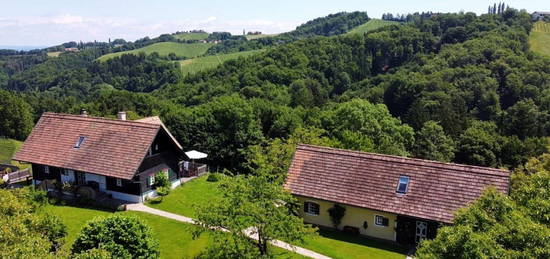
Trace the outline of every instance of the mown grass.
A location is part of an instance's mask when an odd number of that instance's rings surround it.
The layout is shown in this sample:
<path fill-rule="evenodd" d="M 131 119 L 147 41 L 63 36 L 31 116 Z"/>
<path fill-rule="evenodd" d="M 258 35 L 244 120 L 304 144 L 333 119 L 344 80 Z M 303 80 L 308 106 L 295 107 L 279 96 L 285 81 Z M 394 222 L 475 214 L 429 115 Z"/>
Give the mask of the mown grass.
<path fill-rule="evenodd" d="M 156 204 L 149 202 L 146 205 L 150 207 L 193 218 L 196 218 L 196 210 L 197 206 L 214 203 L 219 199 L 220 193 L 218 189 L 220 182 L 210 182 L 206 181 L 207 177 L 203 176 L 185 183 L 181 186 L 175 189 L 168 195 L 163 198 L 162 202 Z"/>
<path fill-rule="evenodd" d="M 268 37 L 273 37 L 278 35 L 280 34 L 260 34 L 258 35 L 246 35 L 244 36 L 248 39 L 246 40 L 251 40 L 263 38 Z"/>
<path fill-rule="evenodd" d="M 174 35 L 174 37 L 180 40 L 203 40 L 207 38 L 209 34 L 207 33 L 182 33 Z"/>
<path fill-rule="evenodd" d="M 550 23 L 541 21 L 535 23 L 529 37 L 529 41 L 531 49 L 535 52 L 545 55 L 550 56 Z"/>
<path fill-rule="evenodd" d="M 364 24 L 358 26 L 349 31 L 348 34 L 359 33 L 366 33 L 373 30 L 383 27 L 391 25 L 398 25 L 399 23 L 400 22 L 393 21 L 389 21 L 378 19 L 372 19 L 370 20 Z"/>
<path fill-rule="evenodd" d="M 116 212 L 137 217 L 144 221 L 144 223 L 151 227 L 153 231 L 153 237 L 159 241 L 160 258 L 168 259 L 193 258 L 206 250 L 209 245 L 213 242 L 209 235 L 206 233 L 197 238 L 193 238 L 193 232 L 197 226 L 184 223 L 154 215 L 140 212 L 128 211 L 124 212 Z M 72 245 L 86 222 L 96 217 L 112 215 L 114 212 L 67 206 L 59 206 L 51 205 L 45 208 L 45 211 L 58 217 L 67 227 L 67 234 L 63 248 L 67 251 L 70 251 Z M 277 258 L 294 258 L 298 259 L 305 258 L 297 254 L 277 248 L 276 247 L 273 251 Z"/>
<path fill-rule="evenodd" d="M 161 42 L 145 46 L 145 47 L 133 50 L 106 54 L 98 58 L 99 61 L 105 61 L 112 58 L 126 54 L 137 54 L 143 52 L 149 54 L 156 52 L 161 56 L 167 57 L 171 53 L 175 54 L 179 57 L 193 58 L 204 54 L 213 44 L 207 43 L 191 43 L 191 44 L 172 42 Z"/>
<path fill-rule="evenodd" d="M 27 164 L 21 164 L 15 161 L 11 160 L 11 159 L 16 152 L 21 148 L 22 142 L 20 141 L 15 140 L 11 139 L 0 138 L 0 163 L 5 164 L 11 164 L 17 166 L 22 169 L 30 166 Z"/>
<path fill-rule="evenodd" d="M 376 259 L 389 258 L 404 258 L 407 251 L 399 246 L 375 240 L 361 236 L 351 236 L 340 231 L 324 230 L 319 230 L 319 236 L 315 237 L 307 238 L 305 243 L 294 244 L 334 258 L 350 258 L 354 259 L 365 258 L 372 258 Z M 217 189 L 220 182 L 207 182 L 205 176 L 192 180 L 179 187 L 163 199 L 162 203 L 156 204 L 146 204 L 149 206 L 158 209 L 190 217 L 196 216 L 196 207 L 216 203 L 220 198 L 220 191 Z"/>
<path fill-rule="evenodd" d="M 57 57 L 62 53 L 59 51 L 55 51 L 57 52 L 48 52 L 47 55 L 49 57 Z"/>
<path fill-rule="evenodd" d="M 263 50 L 254 50 L 248 51 L 239 52 L 209 56 L 200 57 L 186 60 L 179 61 L 181 68 L 183 74 L 185 75 L 192 74 L 212 68 L 217 66 L 228 60 L 235 59 L 239 57 L 244 57 L 252 55 L 258 53 Z"/>

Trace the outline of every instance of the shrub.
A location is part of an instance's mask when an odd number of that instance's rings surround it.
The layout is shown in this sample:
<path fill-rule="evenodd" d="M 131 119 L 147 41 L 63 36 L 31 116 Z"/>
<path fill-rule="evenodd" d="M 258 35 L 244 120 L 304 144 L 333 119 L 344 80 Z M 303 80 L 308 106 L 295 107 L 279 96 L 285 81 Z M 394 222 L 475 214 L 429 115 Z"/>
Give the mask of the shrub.
<path fill-rule="evenodd" d="M 334 206 L 328 210 L 331 220 L 334 226 L 334 227 L 338 227 L 340 225 L 341 221 L 345 214 L 346 208 L 338 204 L 334 204 Z"/>
<path fill-rule="evenodd" d="M 155 197 L 149 197 L 147 200 L 152 204 L 158 204 L 162 202 L 163 200 L 163 196 L 159 196 Z"/>
<path fill-rule="evenodd" d="M 102 249 L 107 251 L 111 254 L 113 258 L 159 258 L 158 242 L 152 236 L 152 230 L 136 217 L 117 215 L 107 217 L 97 217 L 87 223 L 79 234 L 72 247 L 72 254 L 78 254 L 93 249 Z"/>
<path fill-rule="evenodd" d="M 170 187 L 170 182 L 168 176 L 168 174 L 163 172 L 158 172 L 155 176 L 155 187 Z"/>
<path fill-rule="evenodd" d="M 206 181 L 211 182 L 218 182 L 220 179 L 220 175 L 216 173 L 212 173 L 210 174 L 209 174 L 206 180 Z"/>
<path fill-rule="evenodd" d="M 170 187 L 167 187 L 163 186 L 156 189 L 157 190 L 157 194 L 160 196 L 165 196 L 169 194 L 171 190 Z"/>

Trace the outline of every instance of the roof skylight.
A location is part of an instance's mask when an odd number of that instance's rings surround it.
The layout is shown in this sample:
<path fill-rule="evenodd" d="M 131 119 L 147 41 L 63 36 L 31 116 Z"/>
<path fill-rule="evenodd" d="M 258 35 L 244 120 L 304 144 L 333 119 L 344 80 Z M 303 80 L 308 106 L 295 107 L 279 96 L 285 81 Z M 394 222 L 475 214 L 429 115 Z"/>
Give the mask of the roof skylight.
<path fill-rule="evenodd" d="M 400 176 L 399 178 L 396 192 L 399 193 L 404 194 L 407 192 L 409 181 L 409 177 L 405 176 Z"/>
<path fill-rule="evenodd" d="M 84 136 L 80 136 L 75 145 L 74 148 L 80 148 L 82 144 L 83 144 L 86 139 L 86 137 Z"/>

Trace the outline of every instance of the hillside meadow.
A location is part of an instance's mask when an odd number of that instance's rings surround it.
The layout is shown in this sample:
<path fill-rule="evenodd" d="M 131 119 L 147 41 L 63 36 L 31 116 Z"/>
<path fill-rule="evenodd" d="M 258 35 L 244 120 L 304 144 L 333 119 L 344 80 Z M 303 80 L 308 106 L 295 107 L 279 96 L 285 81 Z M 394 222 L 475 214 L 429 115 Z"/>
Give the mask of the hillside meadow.
<path fill-rule="evenodd" d="M 379 28 L 391 25 L 397 25 L 401 24 L 399 22 L 391 21 L 376 19 L 372 19 L 367 22 L 354 28 L 348 32 L 348 34 L 363 33 L 367 33 L 367 32 L 375 30 Z"/>
<path fill-rule="evenodd" d="M 192 59 L 185 60 L 179 61 L 181 68 L 182 74 L 187 75 L 192 74 L 212 68 L 217 66 L 228 60 L 235 59 L 241 57 L 246 57 L 256 53 L 259 53 L 264 50 L 253 50 L 251 51 L 247 51 L 239 52 L 209 56 L 200 57 Z"/>
<path fill-rule="evenodd" d="M 206 33 L 179 33 L 174 35 L 175 38 L 181 40 L 203 40 L 207 38 L 209 34 L 205 32 Z"/>
<path fill-rule="evenodd" d="M 535 23 L 531 32 L 529 39 L 529 43 L 532 50 L 538 53 L 545 55 L 550 56 L 550 23 L 548 22 L 538 21 L 540 22 Z"/>
<path fill-rule="evenodd" d="M 161 42 L 145 46 L 145 47 L 129 51 L 117 52 L 104 55 L 97 59 L 100 61 L 105 61 L 112 58 L 126 54 L 137 54 L 143 52 L 146 54 L 151 54 L 157 52 L 161 56 L 167 56 L 171 53 L 175 54 L 179 57 L 193 58 L 201 55 L 205 53 L 213 44 L 207 43 L 193 43 L 189 44 L 185 43 L 169 42 Z"/>

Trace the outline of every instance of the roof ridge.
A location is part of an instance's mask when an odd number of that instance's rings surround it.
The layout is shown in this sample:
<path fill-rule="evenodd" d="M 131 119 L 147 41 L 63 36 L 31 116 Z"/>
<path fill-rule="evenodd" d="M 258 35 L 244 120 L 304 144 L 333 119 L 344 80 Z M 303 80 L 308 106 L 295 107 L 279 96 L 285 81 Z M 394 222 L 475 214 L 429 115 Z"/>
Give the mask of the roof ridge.
<path fill-rule="evenodd" d="M 350 150 L 337 148 L 305 144 L 299 144 L 297 148 L 305 148 L 309 150 L 313 150 L 318 152 L 331 153 L 330 150 L 338 151 L 347 153 L 349 154 L 339 154 L 351 156 L 362 157 L 368 156 L 369 159 L 384 160 L 380 158 L 385 158 L 405 160 L 406 161 L 394 161 L 397 162 L 418 165 L 435 168 L 439 168 L 450 169 L 464 172 L 505 177 L 509 177 L 510 172 L 507 170 L 488 167 L 477 166 L 454 163 L 448 163 L 424 159 L 404 157 L 402 156 L 374 153 L 354 150 Z"/>
<path fill-rule="evenodd" d="M 135 126 L 149 128 L 157 128 L 161 125 L 149 123 L 130 120 L 120 120 L 112 119 L 101 117 L 89 117 L 91 116 L 84 117 L 80 115 L 71 114 L 57 113 L 49 112 L 45 112 L 41 117 L 53 117 L 58 118 L 78 120 L 87 121 L 98 121 L 104 123 L 108 123 L 122 125 Z"/>

